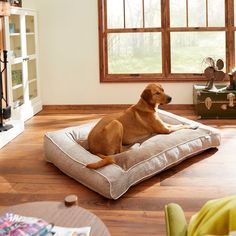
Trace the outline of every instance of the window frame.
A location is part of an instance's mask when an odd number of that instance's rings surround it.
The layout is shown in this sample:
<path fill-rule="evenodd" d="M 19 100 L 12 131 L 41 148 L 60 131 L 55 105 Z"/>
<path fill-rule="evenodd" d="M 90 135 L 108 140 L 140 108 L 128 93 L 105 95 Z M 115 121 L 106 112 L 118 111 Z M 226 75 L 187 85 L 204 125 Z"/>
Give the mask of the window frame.
<path fill-rule="evenodd" d="M 235 65 L 235 38 L 236 24 L 234 27 L 234 0 L 225 0 L 225 27 L 208 27 L 208 12 L 206 9 L 206 27 L 188 27 L 188 18 L 187 21 L 187 27 L 170 27 L 170 0 L 161 0 L 161 27 L 157 28 L 133 28 L 115 29 L 107 29 L 107 8 L 106 4 L 107 0 L 98 0 L 99 33 L 99 53 L 100 75 L 100 82 L 122 82 L 153 82 L 151 81 L 160 82 L 187 82 L 206 81 L 206 79 L 202 73 L 171 73 L 171 51 L 170 36 L 171 32 L 207 32 L 212 31 L 221 32 L 225 32 L 225 44 L 226 54 L 225 56 L 226 72 L 231 71 Z M 161 32 L 162 44 L 162 73 L 136 74 L 108 74 L 108 62 L 107 39 L 109 33 L 132 33 L 135 32 Z M 208 0 L 206 0 L 206 4 L 208 4 Z M 142 0 L 142 1 L 144 5 L 144 0 Z"/>

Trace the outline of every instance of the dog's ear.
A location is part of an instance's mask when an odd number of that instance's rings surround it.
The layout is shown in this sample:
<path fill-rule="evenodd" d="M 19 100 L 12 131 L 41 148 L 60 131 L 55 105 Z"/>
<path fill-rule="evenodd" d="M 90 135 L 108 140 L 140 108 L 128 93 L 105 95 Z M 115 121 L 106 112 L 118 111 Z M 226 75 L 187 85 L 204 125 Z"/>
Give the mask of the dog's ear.
<path fill-rule="evenodd" d="M 147 103 L 150 103 L 150 101 L 152 98 L 152 96 L 151 89 L 146 89 L 142 92 L 141 97 L 141 98 L 145 100 Z"/>

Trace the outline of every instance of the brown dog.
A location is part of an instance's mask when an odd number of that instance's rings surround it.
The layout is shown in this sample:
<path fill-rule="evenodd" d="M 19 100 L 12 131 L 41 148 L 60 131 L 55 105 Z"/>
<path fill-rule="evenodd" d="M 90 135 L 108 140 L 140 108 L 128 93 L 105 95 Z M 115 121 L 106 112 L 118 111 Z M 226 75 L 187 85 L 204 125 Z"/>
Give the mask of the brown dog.
<path fill-rule="evenodd" d="M 102 158 L 100 161 L 87 165 L 87 168 L 96 169 L 115 162 L 112 155 L 122 152 L 122 145 L 130 145 L 135 143 L 142 139 L 154 134 L 168 134 L 174 131 L 186 128 L 192 128 L 188 125 L 170 125 L 163 122 L 157 114 L 156 109 L 159 104 L 166 104 L 170 102 L 172 98 L 164 93 L 163 88 L 158 84 L 149 84 L 142 93 L 140 99 L 137 104 L 132 106 L 123 112 L 107 116 L 101 119 L 89 133 L 88 140 L 89 151 L 94 154 Z"/>

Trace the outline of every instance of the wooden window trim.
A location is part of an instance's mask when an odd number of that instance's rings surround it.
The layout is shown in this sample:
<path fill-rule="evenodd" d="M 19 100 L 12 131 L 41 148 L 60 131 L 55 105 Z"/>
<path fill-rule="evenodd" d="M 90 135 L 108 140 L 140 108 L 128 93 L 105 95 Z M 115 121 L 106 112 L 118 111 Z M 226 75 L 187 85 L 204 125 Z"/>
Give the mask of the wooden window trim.
<path fill-rule="evenodd" d="M 231 71 L 235 66 L 235 33 L 236 27 L 234 27 L 234 0 L 225 0 L 225 22 L 227 27 L 226 34 L 226 71 Z"/>
<path fill-rule="evenodd" d="M 235 67 L 235 36 L 236 26 L 234 26 L 234 0 L 225 0 L 225 27 L 188 27 L 188 0 L 186 0 L 186 5 L 187 9 L 186 16 L 186 27 L 170 27 L 170 11 L 169 0 L 161 0 L 161 27 L 153 28 L 145 28 L 145 21 L 144 17 L 142 23 L 144 28 L 126 28 L 125 17 L 125 3 L 124 6 L 124 28 L 106 29 L 107 23 L 106 4 L 106 0 L 98 0 L 99 36 L 99 50 L 100 72 L 100 82 L 108 83 L 139 82 L 149 82 L 153 81 L 168 82 L 194 82 L 207 81 L 202 74 L 197 74 L 181 73 L 179 74 L 171 73 L 171 68 L 170 35 L 171 32 L 217 32 L 222 31 L 226 33 L 226 71 L 229 72 Z M 162 69 L 163 73 L 157 74 L 108 74 L 108 64 L 107 41 L 107 33 L 131 33 L 133 32 L 162 32 L 162 38 L 162 46 Z M 208 25 L 208 14 L 206 11 L 206 25 Z M 144 1 L 142 0 L 142 4 L 144 5 Z M 209 2 L 206 0 L 206 5 Z M 143 14 L 144 16 L 144 7 L 143 8 Z"/>

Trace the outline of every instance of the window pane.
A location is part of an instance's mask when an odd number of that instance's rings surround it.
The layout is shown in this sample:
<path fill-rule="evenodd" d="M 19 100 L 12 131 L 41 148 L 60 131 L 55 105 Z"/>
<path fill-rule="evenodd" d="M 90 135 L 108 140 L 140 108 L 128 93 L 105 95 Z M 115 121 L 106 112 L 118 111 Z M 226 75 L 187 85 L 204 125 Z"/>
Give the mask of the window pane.
<path fill-rule="evenodd" d="M 208 0 L 208 26 L 214 27 L 218 27 L 225 26 L 225 1 L 223 0 Z"/>
<path fill-rule="evenodd" d="M 187 26 L 186 19 L 186 0 L 170 0 L 170 26 L 173 27 L 185 27 Z"/>
<path fill-rule="evenodd" d="M 23 82 L 23 67 L 22 63 L 12 64 L 12 83 L 13 107 L 16 108 L 24 104 L 24 92 L 23 87 L 24 89 Z"/>
<path fill-rule="evenodd" d="M 206 25 L 206 0 L 188 0 L 188 10 L 189 18 L 188 16 L 189 23 L 189 27 L 205 27 Z"/>
<path fill-rule="evenodd" d="M 142 12 L 142 0 L 127 0 L 125 1 L 126 21 L 126 28 L 138 28 L 143 27 L 142 21 L 143 23 Z"/>
<path fill-rule="evenodd" d="M 225 32 L 171 32 L 171 63 L 172 73 L 201 73 L 204 71 L 203 64 L 203 60 L 207 57 L 212 57 L 215 59 L 222 59 L 225 63 Z"/>
<path fill-rule="evenodd" d="M 124 11 L 123 0 L 107 0 L 107 20 L 108 28 L 123 28 L 124 26 Z"/>
<path fill-rule="evenodd" d="M 37 97 L 38 96 L 37 85 L 37 81 L 31 81 L 33 82 L 29 83 L 29 96 L 30 100 L 31 100 Z"/>
<path fill-rule="evenodd" d="M 22 55 L 21 40 L 20 30 L 21 32 L 20 25 L 20 20 L 21 20 L 19 15 L 15 15 L 11 14 L 13 15 L 9 16 L 9 22 L 10 40 L 10 45 L 13 57 L 21 57 Z"/>
<path fill-rule="evenodd" d="M 162 73 L 161 33 L 112 33 L 108 35 L 108 70 L 109 74 L 119 74 L 146 73 Z"/>
<path fill-rule="evenodd" d="M 161 5 L 160 0 L 146 0 L 144 1 L 144 5 L 145 23 L 145 27 L 161 27 Z"/>

